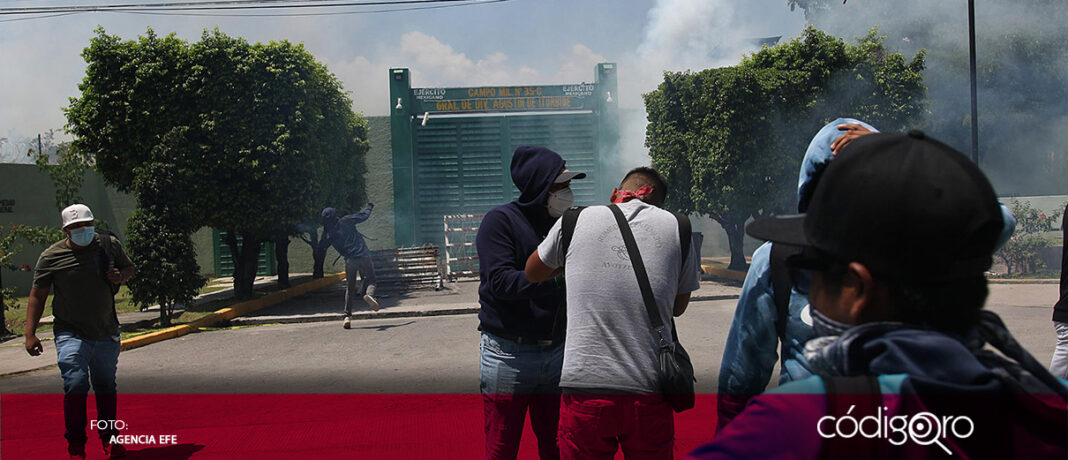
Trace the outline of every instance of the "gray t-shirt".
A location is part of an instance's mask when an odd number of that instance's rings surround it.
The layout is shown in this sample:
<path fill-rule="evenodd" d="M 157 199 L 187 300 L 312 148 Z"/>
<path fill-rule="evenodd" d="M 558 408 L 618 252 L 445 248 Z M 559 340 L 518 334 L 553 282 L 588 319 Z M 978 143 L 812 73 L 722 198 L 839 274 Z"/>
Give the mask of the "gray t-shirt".
<path fill-rule="evenodd" d="M 580 215 L 565 259 L 560 246 L 562 219 L 557 221 L 538 248 L 539 256 L 546 265 L 555 268 L 565 264 L 567 303 L 567 325 L 561 387 L 581 389 L 603 389 L 642 393 L 657 393 L 658 346 L 649 325 L 649 319 L 632 265 L 612 211 L 604 206 L 586 208 Z M 697 290 L 699 285 L 693 245 L 683 265 L 677 220 L 671 213 L 635 199 L 619 205 L 630 225 L 646 269 L 657 306 L 666 327 L 666 338 L 671 339 L 671 321 L 675 296 Z"/>

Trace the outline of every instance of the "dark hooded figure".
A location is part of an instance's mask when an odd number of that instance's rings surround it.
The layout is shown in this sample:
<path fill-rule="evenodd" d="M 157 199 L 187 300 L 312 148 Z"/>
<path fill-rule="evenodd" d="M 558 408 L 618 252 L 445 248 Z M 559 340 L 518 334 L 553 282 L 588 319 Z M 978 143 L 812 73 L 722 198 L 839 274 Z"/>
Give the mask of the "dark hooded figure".
<path fill-rule="evenodd" d="M 321 214 L 324 231 L 329 242 L 341 256 L 345 258 L 346 282 L 346 291 L 343 324 L 343 328 L 348 329 L 352 327 L 350 317 L 355 300 L 362 296 L 363 300 L 372 311 L 377 311 L 380 307 L 374 296 L 376 281 L 374 268 L 367 245 L 362 234 L 356 229 L 355 225 L 365 221 L 369 218 L 374 206 L 372 202 L 367 207 L 359 212 L 338 218 L 336 209 L 332 207 L 325 208 Z M 362 285 L 359 291 L 356 290 L 357 273 L 362 281 Z"/>
<path fill-rule="evenodd" d="M 557 279 L 535 284 L 527 281 L 524 270 L 526 260 L 546 235 L 554 222 L 574 202 L 569 180 L 585 178 L 585 174 L 566 171 L 564 158 L 547 148 L 522 146 L 516 149 L 511 164 L 511 177 L 520 194 L 517 200 L 495 207 L 486 214 L 479 228 L 476 243 L 480 266 L 479 313 L 481 340 L 480 387 L 484 402 L 486 445 L 484 459 L 515 459 L 528 407 L 541 459 L 559 459 L 556 437 L 559 409 L 559 381 L 563 356 L 563 312 L 565 297 L 562 282 Z"/>

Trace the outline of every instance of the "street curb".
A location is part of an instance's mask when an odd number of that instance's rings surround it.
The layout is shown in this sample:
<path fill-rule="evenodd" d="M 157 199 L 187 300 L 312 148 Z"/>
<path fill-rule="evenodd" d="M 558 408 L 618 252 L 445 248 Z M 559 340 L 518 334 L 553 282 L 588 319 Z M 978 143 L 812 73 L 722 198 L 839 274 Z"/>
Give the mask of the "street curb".
<path fill-rule="evenodd" d="M 711 301 L 728 300 L 737 299 L 741 296 L 738 294 L 729 294 L 725 295 L 718 295 L 698 296 L 694 296 L 690 298 L 690 302 L 701 301 Z"/>
<path fill-rule="evenodd" d="M 54 363 L 35 368 L 17 371 L 4 374 L 0 374 L 0 380 L 7 378 L 20 376 L 40 371 L 58 367 L 58 364 Z"/>
<path fill-rule="evenodd" d="M 743 282 L 746 276 L 746 272 L 718 268 L 707 265 L 702 265 L 701 267 L 705 274 L 717 277 L 730 279 Z"/>
<path fill-rule="evenodd" d="M 229 320 L 240 316 L 303 294 L 307 292 L 327 286 L 344 279 L 345 275 L 342 273 L 307 282 L 260 298 L 240 303 L 216 311 L 211 314 L 192 322 L 155 332 L 126 339 L 121 342 L 121 350 L 126 351 L 161 341 L 185 335 L 198 329 L 225 320 Z"/>
<path fill-rule="evenodd" d="M 363 312 L 351 314 L 352 321 L 361 320 L 387 319 L 472 314 L 477 314 L 480 310 L 480 306 L 472 306 L 442 309 L 395 311 Z M 235 326 L 248 326 L 270 324 L 291 324 L 338 321 L 342 318 L 342 314 L 321 314 L 312 316 L 270 317 L 259 318 L 251 317 L 236 318 L 230 322 Z M 703 301 L 714 301 L 739 299 L 739 294 L 729 294 L 725 295 L 692 296 L 690 302 Z"/>
<path fill-rule="evenodd" d="M 702 265 L 701 267 L 705 274 L 717 277 L 731 279 L 739 281 L 744 281 L 747 272 L 717 268 L 709 265 Z M 988 283 L 1007 284 L 1059 284 L 1060 279 L 1008 279 L 988 278 Z"/>
<path fill-rule="evenodd" d="M 386 319 L 439 316 L 469 314 L 477 314 L 481 308 L 477 306 L 430 310 L 386 311 L 353 313 L 350 318 L 354 321 L 361 320 Z M 254 317 L 247 317 L 236 319 L 230 323 L 235 326 L 244 326 L 270 324 L 286 324 L 340 321 L 344 315 L 339 314 L 324 314 L 311 316 L 269 317 L 258 318 Z"/>

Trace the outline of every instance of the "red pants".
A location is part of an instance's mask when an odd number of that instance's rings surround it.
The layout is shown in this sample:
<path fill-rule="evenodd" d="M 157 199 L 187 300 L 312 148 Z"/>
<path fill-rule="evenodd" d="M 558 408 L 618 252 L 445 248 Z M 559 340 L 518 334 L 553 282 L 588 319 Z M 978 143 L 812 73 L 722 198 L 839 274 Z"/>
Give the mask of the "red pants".
<path fill-rule="evenodd" d="M 608 395 L 564 394 L 560 408 L 559 441 L 561 459 L 613 459 L 617 450 L 621 447 L 626 459 L 671 459 L 673 454 L 674 432 L 672 410 L 661 395 L 650 394 Z"/>
<path fill-rule="evenodd" d="M 557 446 L 557 425 L 559 414 L 560 394 L 498 394 L 496 395 L 483 395 L 486 444 L 483 460 L 513 460 L 517 458 L 526 415 L 529 409 L 532 430 L 537 439 L 540 460 L 555 460 L 560 459 Z"/>

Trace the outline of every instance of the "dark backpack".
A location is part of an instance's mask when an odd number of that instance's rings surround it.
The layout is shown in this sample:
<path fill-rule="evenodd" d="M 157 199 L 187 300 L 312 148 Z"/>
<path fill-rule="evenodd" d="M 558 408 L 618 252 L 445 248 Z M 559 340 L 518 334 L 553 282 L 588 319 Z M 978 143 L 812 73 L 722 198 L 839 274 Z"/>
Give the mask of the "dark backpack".
<path fill-rule="evenodd" d="M 99 238 L 101 251 L 98 256 L 98 266 L 103 277 L 111 289 L 113 296 L 119 291 L 120 285 L 111 283 L 107 278 L 108 271 L 115 267 L 115 260 L 113 255 L 116 250 L 112 238 L 118 239 L 116 235 L 108 230 L 96 229 L 96 232 Z"/>
<path fill-rule="evenodd" d="M 772 285 L 774 303 L 776 307 L 776 331 L 783 349 L 786 345 L 786 325 L 789 313 L 789 305 L 793 289 L 788 267 L 785 260 L 790 256 L 800 252 L 800 248 L 772 243 L 769 259 L 769 269 Z"/>

